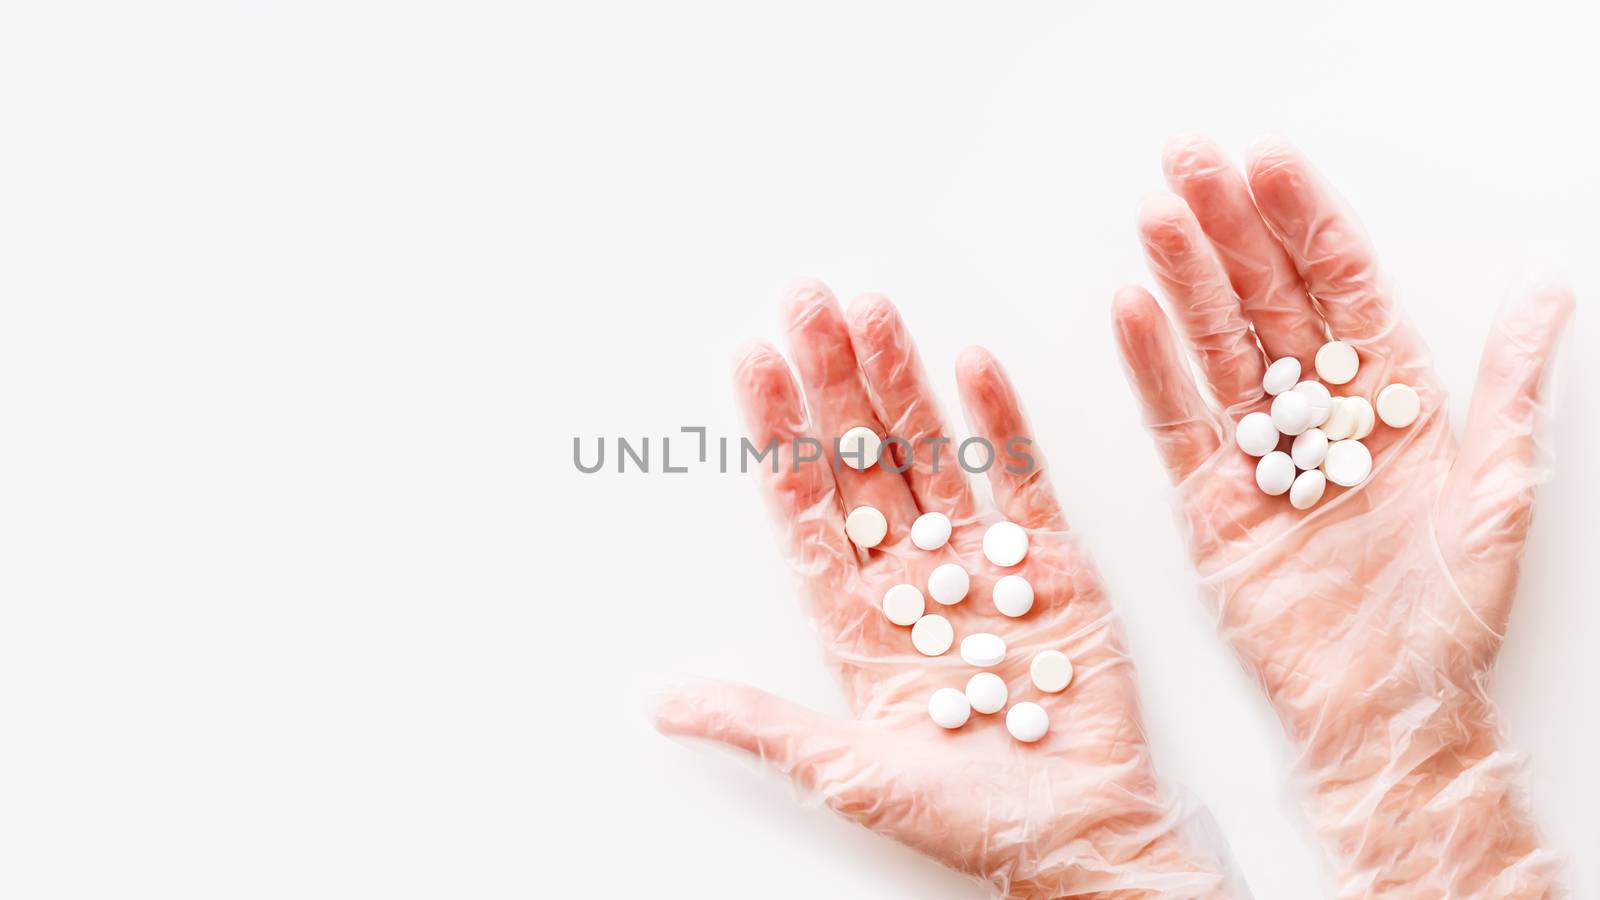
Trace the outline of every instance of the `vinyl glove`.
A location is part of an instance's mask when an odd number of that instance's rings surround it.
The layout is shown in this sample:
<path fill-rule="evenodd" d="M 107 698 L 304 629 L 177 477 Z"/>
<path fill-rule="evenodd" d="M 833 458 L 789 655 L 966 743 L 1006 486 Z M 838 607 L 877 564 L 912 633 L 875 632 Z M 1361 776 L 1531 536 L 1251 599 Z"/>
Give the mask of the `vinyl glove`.
<path fill-rule="evenodd" d="M 1504 634 L 1531 515 L 1534 486 L 1548 475 L 1538 437 L 1548 402 L 1541 384 L 1574 300 L 1561 285 L 1533 286 L 1515 297 L 1492 326 L 1464 436 L 1458 444 L 1447 421 L 1444 395 L 1421 338 L 1403 316 L 1359 226 L 1298 151 L 1277 140 L 1257 145 L 1241 172 L 1208 140 L 1182 137 L 1168 146 L 1163 165 L 1172 192 L 1146 201 L 1138 224 L 1151 269 L 1214 402 L 1203 399 L 1164 312 L 1144 289 L 1125 288 L 1114 301 L 1118 341 L 1147 423 L 1177 489 L 1180 520 L 1222 635 L 1262 685 L 1296 748 L 1310 822 L 1335 862 L 1338 897 L 1544 897 L 1552 890 L 1557 860 L 1541 844 L 1517 784 L 1518 759 L 1502 736 L 1484 685 Z M 1260 385 L 1266 362 L 1291 355 L 1312 373 L 1316 351 L 1330 336 L 1356 345 L 1361 361 L 1357 378 L 1332 393 L 1372 398 L 1390 382 L 1409 383 L 1422 395 L 1422 415 L 1407 429 L 1378 426 L 1366 441 L 1375 461 L 1370 479 L 1352 490 L 1335 487 L 1312 510 L 1294 510 L 1285 497 L 1263 495 L 1252 477 L 1256 461 L 1234 446 L 1233 427 L 1242 415 L 1268 406 Z"/>
<path fill-rule="evenodd" d="M 1016 395 L 993 356 L 970 348 L 957 361 L 957 379 L 970 425 L 1000 453 L 988 471 L 999 512 L 981 509 L 951 443 L 919 443 L 949 436 L 909 336 L 894 306 L 879 296 L 861 297 L 846 317 L 826 287 L 812 283 L 794 290 L 784 303 L 791 349 L 802 392 L 779 351 L 764 343 L 747 351 L 737 365 L 737 383 L 753 444 L 779 441 L 778 473 L 760 465 L 765 491 L 780 520 L 789 554 L 803 579 L 808 608 L 831 665 L 837 670 L 856 716 L 839 721 L 752 688 L 709 681 L 680 685 L 657 699 L 654 715 L 661 731 L 719 741 L 757 755 L 839 813 L 988 884 L 999 897 L 1237 897 L 1201 821 L 1165 800 L 1158 786 L 1137 710 L 1133 673 L 1107 599 L 1089 561 L 1066 527 L 1036 448 L 1018 443 L 1036 464 L 1030 469 L 1006 448 L 1013 438 L 1032 441 Z M 891 624 L 879 607 L 885 591 L 902 581 L 923 587 L 935 565 L 958 561 L 971 575 L 971 592 L 956 606 L 928 605 L 953 623 L 957 639 L 982 630 L 1002 635 L 1010 647 L 1004 663 L 992 669 L 1008 683 L 1010 702 L 1037 701 L 1048 711 L 1052 730 L 1037 744 L 1018 743 L 1006 730 L 1005 714 L 973 715 L 963 728 L 947 732 L 929 720 L 928 698 L 937 688 L 961 688 L 975 671 L 955 651 L 929 658 L 913 650 L 908 629 Z M 861 471 L 823 461 L 795 464 L 792 440 L 815 437 L 832 454 L 833 440 L 857 424 L 913 443 L 894 447 L 893 462 L 911 465 L 901 475 L 881 465 Z M 1003 516 L 1029 529 L 1031 547 L 1022 565 L 1002 571 L 988 562 L 980 549 L 985 528 Z M 1075 662 L 1074 682 L 1064 693 L 1042 694 L 1029 683 L 1028 662 L 1036 651 L 1055 648 Z M 990 600 L 995 579 L 1015 571 L 1031 580 L 1036 596 L 1032 611 L 1016 620 L 999 614 Z M 877 549 L 859 552 L 845 536 L 845 513 L 866 503 L 886 514 L 889 535 Z M 950 544 L 936 551 L 919 550 L 907 539 L 913 519 L 926 510 L 946 513 L 955 524 Z"/>

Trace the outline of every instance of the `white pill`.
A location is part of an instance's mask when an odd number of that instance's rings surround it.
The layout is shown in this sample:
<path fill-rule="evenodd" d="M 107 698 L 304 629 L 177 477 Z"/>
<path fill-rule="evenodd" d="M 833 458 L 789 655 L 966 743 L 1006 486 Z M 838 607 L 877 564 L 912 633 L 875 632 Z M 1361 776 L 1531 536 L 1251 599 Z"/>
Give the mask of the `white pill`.
<path fill-rule="evenodd" d="M 1292 444 L 1290 454 L 1295 466 L 1303 470 L 1315 469 L 1325 457 L 1329 442 L 1324 432 L 1318 428 L 1311 428 L 1296 437 Z"/>
<path fill-rule="evenodd" d="M 1298 383 L 1293 390 L 1305 396 L 1312 410 L 1312 427 L 1319 427 L 1325 423 L 1329 416 L 1331 405 L 1331 396 L 1328 388 L 1318 381 L 1308 380 Z"/>
<path fill-rule="evenodd" d="M 1299 379 L 1301 372 L 1301 365 L 1298 359 L 1291 357 L 1285 357 L 1274 361 L 1267 367 L 1263 380 L 1263 390 L 1270 395 L 1278 395 L 1293 388 Z"/>
<path fill-rule="evenodd" d="M 1276 496 L 1288 491 L 1294 479 L 1296 470 L 1291 457 L 1282 451 L 1273 451 L 1260 459 L 1257 464 L 1255 476 L 1259 488 L 1266 494 Z"/>
<path fill-rule="evenodd" d="M 1361 484 L 1370 474 L 1372 467 L 1372 459 L 1369 451 L 1359 440 L 1349 439 L 1335 442 L 1329 448 L 1323 468 L 1328 480 L 1345 487 L 1351 487 Z"/>
<path fill-rule="evenodd" d="M 960 652 L 962 659 L 970 665 L 981 668 L 988 668 L 999 664 L 1005 658 L 1006 648 L 1005 641 L 996 635 L 988 633 L 977 633 L 968 636 L 961 641 Z"/>
<path fill-rule="evenodd" d="M 920 653 L 927 656 L 940 656 L 949 650 L 954 640 L 953 625 L 944 617 L 937 614 L 930 614 L 920 617 L 913 626 L 911 635 L 914 648 Z"/>
<path fill-rule="evenodd" d="M 971 709 L 968 699 L 962 691 L 952 688 L 940 688 L 930 696 L 928 707 L 930 718 L 940 727 L 948 729 L 957 729 L 966 723 L 970 717 Z"/>
<path fill-rule="evenodd" d="M 950 563 L 937 566 L 930 575 L 928 582 L 928 595 L 941 605 L 952 605 L 960 602 L 968 593 L 970 586 L 969 573 L 959 565 Z"/>
<path fill-rule="evenodd" d="M 1045 693 L 1056 693 L 1065 689 L 1071 681 L 1073 673 L 1073 667 L 1068 657 L 1059 651 L 1047 650 L 1035 655 L 1030 665 L 1030 676 L 1036 688 Z"/>
<path fill-rule="evenodd" d="M 1275 396 L 1271 406 L 1271 422 L 1281 434 L 1293 436 L 1301 433 L 1311 426 L 1312 412 L 1309 401 L 1304 394 L 1294 391 L 1287 391 Z"/>
<path fill-rule="evenodd" d="M 1372 431 L 1376 423 L 1376 416 L 1371 403 L 1365 397 L 1348 397 L 1345 404 L 1354 410 L 1355 418 L 1349 438 L 1359 440 L 1366 438 Z"/>
<path fill-rule="evenodd" d="M 1342 341 L 1333 341 L 1323 345 L 1318 351 L 1315 358 L 1315 368 L 1321 380 L 1333 385 L 1344 385 L 1354 378 L 1359 368 L 1359 358 L 1354 346 Z"/>
<path fill-rule="evenodd" d="M 1013 566 L 1021 562 L 1028 550 L 1028 533 L 1020 526 L 1007 520 L 991 525 L 985 533 L 982 544 L 984 553 L 988 560 L 995 565 L 1003 567 Z"/>
<path fill-rule="evenodd" d="M 1316 504 L 1324 494 L 1326 486 L 1326 477 L 1322 471 L 1314 469 L 1300 473 L 1295 479 L 1289 493 L 1291 505 L 1297 509 L 1307 509 Z"/>
<path fill-rule="evenodd" d="M 888 525 L 884 514 L 872 506 L 860 506 L 851 511 L 846 520 L 845 527 L 848 537 L 860 547 L 869 549 L 878 546 L 886 535 Z"/>
<path fill-rule="evenodd" d="M 1335 441 L 1349 438 L 1353 431 L 1359 415 L 1357 407 L 1348 402 L 1351 398 L 1332 396 L 1329 417 L 1321 428 L 1330 441 Z"/>
<path fill-rule="evenodd" d="M 897 584 L 886 592 L 882 601 L 882 608 L 887 618 L 894 624 L 902 626 L 912 626 L 922 617 L 925 610 L 925 602 L 922 592 L 913 584 Z"/>
<path fill-rule="evenodd" d="M 1242 451 L 1251 456 L 1262 456 L 1276 448 L 1280 435 L 1270 416 L 1263 412 L 1254 412 L 1246 415 L 1239 422 L 1236 429 L 1236 443 Z"/>
<path fill-rule="evenodd" d="M 1387 386 L 1380 391 L 1377 397 L 1376 412 L 1385 424 L 1395 428 L 1403 428 L 1412 424 L 1420 413 L 1420 398 L 1415 389 L 1403 383 L 1395 383 Z"/>
<path fill-rule="evenodd" d="M 1005 681 L 996 674 L 989 672 L 980 672 L 971 677 L 965 686 L 965 696 L 973 711 L 983 714 L 990 714 L 998 712 L 1004 707 L 1008 697 L 1008 690 Z"/>
<path fill-rule="evenodd" d="M 938 549 L 946 544 L 952 532 L 952 523 L 944 513 L 930 512 L 920 515 L 911 526 L 911 539 L 913 544 L 920 549 L 930 551 Z"/>
<path fill-rule="evenodd" d="M 1048 715 L 1040 705 L 1030 702 L 1021 702 L 1012 706 L 1007 714 L 1007 729 L 1016 740 L 1028 743 L 1036 742 L 1045 736 L 1049 729 Z"/>
<path fill-rule="evenodd" d="M 992 593 L 993 603 L 997 610 L 1006 616 L 1014 618 L 1021 617 L 1031 610 L 1034 600 L 1034 591 L 1030 583 L 1020 575 L 1005 575 L 995 583 Z"/>
<path fill-rule="evenodd" d="M 855 426 L 846 431 L 839 440 L 839 452 L 841 461 L 846 465 L 859 470 L 865 470 L 877 462 L 882 451 L 882 442 L 875 430 L 865 426 Z"/>

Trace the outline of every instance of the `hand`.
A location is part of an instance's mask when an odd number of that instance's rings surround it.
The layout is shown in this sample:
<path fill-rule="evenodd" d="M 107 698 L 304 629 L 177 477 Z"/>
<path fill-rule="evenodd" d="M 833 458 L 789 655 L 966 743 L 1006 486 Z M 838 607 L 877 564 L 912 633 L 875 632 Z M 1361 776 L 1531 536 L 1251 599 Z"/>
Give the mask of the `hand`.
<path fill-rule="evenodd" d="M 1202 399 L 1162 311 L 1143 289 L 1125 288 L 1114 302 L 1118 339 L 1145 417 L 1178 490 L 1189 545 L 1225 638 L 1260 681 L 1300 754 L 1312 822 L 1336 859 L 1340 897 L 1545 896 L 1555 870 L 1515 793 L 1514 758 L 1504 748 L 1483 683 L 1502 641 L 1531 515 L 1534 485 L 1545 478 L 1536 434 L 1545 405 L 1540 382 L 1574 301 L 1563 287 L 1528 289 L 1498 318 L 1486 347 L 1464 439 L 1458 446 L 1447 420 L 1443 393 L 1422 341 L 1398 308 L 1358 225 L 1297 151 L 1278 141 L 1259 145 L 1240 174 L 1210 142 L 1186 137 L 1170 144 L 1163 165 L 1174 193 L 1147 201 L 1139 220 L 1150 266 L 1216 404 Z M 1423 414 L 1407 429 L 1378 426 L 1366 442 L 1376 461 L 1369 481 L 1351 490 L 1333 487 L 1317 506 L 1302 512 L 1256 488 L 1254 464 L 1233 442 L 1234 425 L 1244 414 L 1267 407 L 1260 384 L 1267 361 L 1293 355 L 1311 373 L 1316 350 L 1330 335 L 1358 347 L 1361 363 L 1356 381 L 1332 391 L 1371 398 L 1390 382 L 1410 383 L 1422 395 Z"/>
<path fill-rule="evenodd" d="M 980 510 L 952 443 L 922 444 L 948 434 L 910 338 L 889 301 L 868 295 L 855 303 L 847 320 L 825 286 L 810 283 L 792 292 L 784 307 L 804 399 L 779 351 L 763 343 L 744 353 L 736 380 L 754 445 L 780 442 L 779 473 L 759 468 L 805 586 L 809 611 L 857 717 L 840 722 L 747 687 L 714 683 L 682 685 L 661 698 L 654 715 L 662 732 L 708 738 L 758 754 L 841 813 L 1015 897 L 1111 896 L 1225 896 L 1221 866 L 1180 832 L 1188 823 L 1161 798 L 1140 724 L 1131 667 L 1094 569 L 1067 531 L 1036 448 L 1032 472 L 1004 452 L 1011 438 L 1032 439 L 1013 389 L 992 355 L 973 347 L 959 356 L 957 378 L 969 422 L 1000 454 L 987 472 L 1000 513 Z M 974 671 L 953 650 L 933 659 L 913 650 L 908 629 L 890 624 L 879 607 L 886 590 L 905 581 L 922 587 L 935 565 L 958 561 L 972 576 L 972 589 L 958 606 L 928 605 L 953 623 L 957 637 L 988 630 L 1008 641 L 1008 658 L 994 670 L 1008 682 L 1010 701 L 1033 700 L 1048 710 L 1052 731 L 1037 744 L 1020 744 L 1007 733 L 1003 714 L 973 716 L 962 729 L 946 732 L 929 720 L 928 698 L 939 687 L 962 688 Z M 834 438 L 857 424 L 912 442 L 910 458 L 897 446 L 894 463 L 911 465 L 902 475 L 878 465 L 863 472 L 822 461 L 794 465 L 793 439 L 816 438 L 831 452 Z M 1002 515 L 1030 530 L 1029 554 L 1018 569 L 998 570 L 981 553 L 982 533 Z M 1031 686 L 1027 667 L 1035 650 L 1062 649 L 1075 663 L 1074 681 L 1064 693 L 1043 695 Z M 995 610 L 989 593 L 997 577 L 1019 570 L 1035 587 L 1035 605 L 1025 617 L 1008 619 Z M 857 551 L 844 534 L 844 512 L 862 505 L 877 507 L 890 522 L 886 541 L 872 551 Z M 921 511 L 944 511 L 955 524 L 947 547 L 930 553 L 911 546 L 908 527 Z"/>

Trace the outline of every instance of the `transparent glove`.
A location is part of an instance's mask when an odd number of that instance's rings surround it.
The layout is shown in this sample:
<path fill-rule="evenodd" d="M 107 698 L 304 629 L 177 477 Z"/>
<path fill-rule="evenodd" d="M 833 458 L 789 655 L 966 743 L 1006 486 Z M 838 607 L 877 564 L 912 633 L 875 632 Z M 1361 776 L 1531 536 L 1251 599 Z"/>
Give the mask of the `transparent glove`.
<path fill-rule="evenodd" d="M 1241 175 L 1209 141 L 1182 137 L 1168 146 L 1163 165 L 1173 192 L 1147 201 L 1138 222 L 1151 267 L 1216 406 L 1202 398 L 1160 306 L 1142 289 L 1126 288 L 1115 298 L 1115 327 L 1131 381 L 1177 491 L 1180 520 L 1223 637 L 1262 684 L 1295 747 L 1311 825 L 1331 852 L 1340 897 L 1536 897 L 1549 893 L 1557 865 L 1539 841 L 1517 787 L 1518 758 L 1504 745 L 1484 684 L 1504 633 L 1531 514 L 1534 486 L 1548 475 L 1537 439 L 1546 406 L 1542 378 L 1574 301 L 1560 285 L 1530 287 L 1514 298 L 1492 327 L 1462 442 L 1451 434 L 1442 391 L 1422 340 L 1400 312 L 1359 227 L 1302 156 L 1281 141 L 1258 144 Z M 1260 385 L 1266 361 L 1293 355 L 1312 373 L 1315 351 L 1331 335 L 1359 348 L 1360 374 L 1334 394 L 1371 397 L 1393 381 L 1413 385 L 1423 398 L 1421 418 L 1404 430 L 1379 424 L 1367 440 L 1375 461 L 1369 481 L 1348 491 L 1331 485 L 1320 503 L 1304 513 L 1256 488 L 1251 458 L 1233 443 L 1234 422 L 1248 412 L 1267 408 Z"/>
<path fill-rule="evenodd" d="M 805 398 L 777 349 L 763 343 L 747 351 L 737 365 L 737 383 L 753 444 L 780 441 L 779 473 L 758 469 L 804 586 L 810 615 L 856 715 L 839 721 L 746 686 L 707 682 L 680 685 L 658 696 L 653 713 L 662 732 L 718 741 L 755 754 L 792 778 L 810 796 L 874 831 L 890 836 L 1013 897 L 1118 896 L 1203 897 L 1244 895 L 1228 886 L 1202 821 L 1165 801 L 1158 789 L 1138 713 L 1132 669 L 1101 586 L 1084 552 L 1068 533 L 1036 448 L 1033 469 L 1005 450 L 1012 438 L 1032 439 L 1016 396 L 997 362 L 984 349 L 968 349 L 957 360 L 957 377 L 968 420 L 1001 454 L 988 471 L 999 512 L 980 510 L 953 443 L 920 444 L 948 434 L 910 338 L 892 304 L 880 297 L 862 297 L 846 317 L 824 285 L 806 283 L 784 302 L 791 348 Z M 953 649 L 936 659 L 915 652 L 907 629 L 890 624 L 879 607 L 884 592 L 901 581 L 924 586 L 934 566 L 957 561 L 971 573 L 972 589 L 958 606 L 928 605 L 953 623 L 957 637 L 988 630 L 1008 641 L 1008 657 L 995 671 L 1008 682 L 1010 701 L 1035 700 L 1049 712 L 1052 731 L 1036 744 L 1017 743 L 1006 730 L 1004 713 L 973 716 L 961 730 L 945 731 L 930 721 L 927 699 L 938 688 L 961 688 L 975 671 Z M 794 464 L 793 438 L 817 437 L 831 458 L 834 439 L 857 424 L 913 442 L 911 448 L 891 444 L 898 474 L 881 465 L 862 471 L 821 462 Z M 987 562 L 980 547 L 984 529 L 1003 515 L 1030 530 L 1030 550 L 1020 568 L 1001 570 Z M 1036 650 L 1062 649 L 1076 664 L 1073 682 L 1063 694 L 1043 695 L 1031 685 L 1027 665 Z M 844 513 L 866 503 L 885 513 L 889 535 L 877 549 L 858 552 L 844 534 Z M 1031 612 L 1019 619 L 1004 618 L 990 602 L 994 581 L 1015 570 L 1030 580 L 1037 596 Z M 944 511 L 955 524 L 947 547 L 930 553 L 909 544 L 909 526 L 921 511 Z"/>

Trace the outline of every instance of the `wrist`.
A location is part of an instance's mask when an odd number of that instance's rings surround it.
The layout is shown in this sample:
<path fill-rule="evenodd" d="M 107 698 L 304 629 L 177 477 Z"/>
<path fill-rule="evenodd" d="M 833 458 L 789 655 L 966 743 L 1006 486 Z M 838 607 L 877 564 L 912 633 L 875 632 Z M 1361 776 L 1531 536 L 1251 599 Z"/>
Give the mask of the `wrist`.
<path fill-rule="evenodd" d="M 1163 834 L 1111 868 L 1081 869 L 1038 876 L 1013 883 L 1000 895 L 1008 900 L 1124 900 L 1177 897 L 1193 900 L 1227 900 L 1249 897 L 1248 891 L 1239 887 L 1220 853 L 1205 849 L 1206 841 L 1179 828 Z"/>

